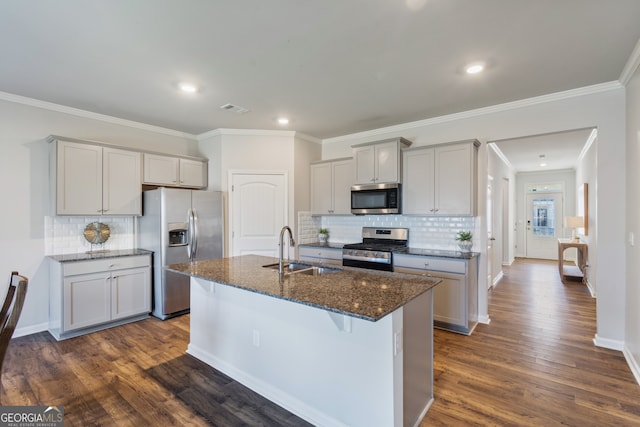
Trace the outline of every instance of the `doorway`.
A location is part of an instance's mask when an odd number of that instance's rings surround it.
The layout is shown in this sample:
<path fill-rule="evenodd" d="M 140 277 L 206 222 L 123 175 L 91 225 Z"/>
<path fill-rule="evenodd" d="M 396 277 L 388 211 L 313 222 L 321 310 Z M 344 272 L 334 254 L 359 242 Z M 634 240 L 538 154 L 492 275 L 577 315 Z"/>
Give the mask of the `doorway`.
<path fill-rule="evenodd" d="M 526 199 L 526 211 L 525 215 L 526 223 L 526 231 L 525 235 L 526 245 L 526 257 L 531 258 L 548 259 L 552 260 L 557 259 L 557 239 L 562 236 L 563 229 L 562 225 L 563 211 L 563 192 L 549 192 L 547 193 L 528 193 Z"/>
<path fill-rule="evenodd" d="M 487 284 L 488 289 L 492 288 L 494 283 L 494 273 L 493 269 L 494 257 L 494 244 L 495 240 L 494 233 L 494 208 L 493 185 L 493 178 L 490 174 L 488 177 L 487 194 L 487 201 L 486 205 L 487 209 Z"/>
<path fill-rule="evenodd" d="M 287 176 L 285 172 L 271 172 L 258 173 L 230 172 L 229 204 L 230 208 L 230 252 L 232 256 L 251 254 L 278 257 L 278 240 L 280 231 L 283 225 L 287 224 Z"/>

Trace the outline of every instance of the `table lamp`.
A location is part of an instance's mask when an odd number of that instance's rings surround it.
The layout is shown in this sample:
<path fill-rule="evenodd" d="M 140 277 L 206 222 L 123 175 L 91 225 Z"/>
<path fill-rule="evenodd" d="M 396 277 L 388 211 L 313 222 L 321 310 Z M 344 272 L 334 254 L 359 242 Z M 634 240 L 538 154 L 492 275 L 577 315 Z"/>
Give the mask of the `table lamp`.
<path fill-rule="evenodd" d="M 571 228 L 572 232 L 572 240 L 577 241 L 579 240 L 576 235 L 576 228 L 579 228 L 584 227 L 584 218 L 581 216 L 568 216 L 566 217 L 565 218 L 565 227 L 570 228 Z"/>

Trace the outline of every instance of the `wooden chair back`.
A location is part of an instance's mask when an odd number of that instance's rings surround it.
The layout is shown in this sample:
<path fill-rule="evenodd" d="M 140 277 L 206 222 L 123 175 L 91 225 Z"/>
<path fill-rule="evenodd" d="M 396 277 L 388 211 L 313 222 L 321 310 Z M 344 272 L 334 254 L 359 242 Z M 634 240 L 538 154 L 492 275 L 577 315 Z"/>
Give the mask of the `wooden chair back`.
<path fill-rule="evenodd" d="M 14 271 L 11 275 L 9 286 L 0 314 L 0 375 L 2 372 L 2 367 L 9 344 L 19 319 L 25 300 L 28 284 L 28 278 L 25 277 Z"/>

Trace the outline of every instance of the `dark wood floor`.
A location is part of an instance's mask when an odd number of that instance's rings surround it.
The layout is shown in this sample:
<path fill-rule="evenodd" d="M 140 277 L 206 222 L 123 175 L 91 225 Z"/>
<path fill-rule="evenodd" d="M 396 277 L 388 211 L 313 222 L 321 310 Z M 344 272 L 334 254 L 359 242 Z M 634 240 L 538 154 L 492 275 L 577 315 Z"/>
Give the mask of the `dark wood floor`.
<path fill-rule="evenodd" d="M 490 325 L 478 325 L 472 336 L 462 337 L 436 330 L 434 351 L 435 401 L 421 426 L 489 425 L 494 426 L 640 426 L 640 390 L 621 352 L 596 347 L 592 342 L 596 332 L 596 306 L 586 287 L 579 283 L 564 284 L 560 281 L 556 262 L 520 259 L 505 270 L 504 277 L 490 293 L 489 300 Z"/>
<path fill-rule="evenodd" d="M 534 263 L 520 260 L 507 269 L 501 282 L 490 294 L 489 306 L 491 325 L 479 325 L 471 337 L 435 330 L 435 401 L 421 426 L 489 425 L 494 426 L 615 426 L 640 426 L 640 389 L 620 352 L 594 347 L 592 340 L 595 334 L 595 301 L 582 284 L 561 284 L 555 263 L 540 261 Z M 150 319 L 57 343 L 47 332 L 14 339 L 9 349 L 2 377 L 1 401 L 3 405 L 65 405 L 65 426 L 147 426 L 187 425 L 192 426 L 303 426 L 308 424 L 185 353 L 188 337 L 188 315 L 165 321 Z"/>

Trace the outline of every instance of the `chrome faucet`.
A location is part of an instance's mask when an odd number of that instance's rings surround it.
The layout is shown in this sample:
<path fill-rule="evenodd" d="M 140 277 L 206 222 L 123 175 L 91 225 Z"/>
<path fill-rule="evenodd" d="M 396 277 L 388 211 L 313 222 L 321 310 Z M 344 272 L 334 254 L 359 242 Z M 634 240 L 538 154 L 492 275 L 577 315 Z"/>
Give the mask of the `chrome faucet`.
<path fill-rule="evenodd" d="M 279 270 L 280 277 L 282 277 L 284 270 L 283 264 L 284 250 L 284 237 L 285 231 L 289 231 L 290 246 L 295 246 L 295 240 L 294 242 L 292 231 L 289 226 L 285 226 L 281 230 L 279 240 L 279 267 L 278 272 Z"/>

